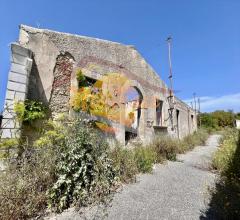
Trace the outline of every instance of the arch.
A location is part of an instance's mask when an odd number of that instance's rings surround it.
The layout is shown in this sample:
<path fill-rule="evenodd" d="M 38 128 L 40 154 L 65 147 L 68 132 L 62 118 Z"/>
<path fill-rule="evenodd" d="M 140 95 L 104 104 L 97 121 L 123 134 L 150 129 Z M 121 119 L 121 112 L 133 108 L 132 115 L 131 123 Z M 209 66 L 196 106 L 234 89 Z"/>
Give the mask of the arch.
<path fill-rule="evenodd" d="M 131 139 L 137 137 L 143 137 L 145 132 L 144 125 L 145 109 L 143 105 L 146 96 L 143 87 L 135 80 L 127 80 L 121 88 L 120 99 L 122 116 L 121 117 L 121 124 L 124 125 L 123 132 L 124 132 L 125 140 L 125 145 Z M 133 100 L 136 103 L 130 103 L 127 95 L 130 90 L 135 90 L 137 95 L 138 95 L 138 98 Z M 128 110 L 132 108 L 131 107 L 134 107 L 132 113 Z M 131 122 L 132 119 L 132 124 Z"/>
<path fill-rule="evenodd" d="M 144 101 L 146 96 L 145 93 L 144 89 L 143 88 L 140 83 L 135 80 L 127 80 L 123 86 L 122 85 L 120 96 L 120 100 L 123 104 L 126 100 L 125 99 L 125 95 L 129 88 L 132 87 L 136 89 L 142 97 L 143 102 Z"/>

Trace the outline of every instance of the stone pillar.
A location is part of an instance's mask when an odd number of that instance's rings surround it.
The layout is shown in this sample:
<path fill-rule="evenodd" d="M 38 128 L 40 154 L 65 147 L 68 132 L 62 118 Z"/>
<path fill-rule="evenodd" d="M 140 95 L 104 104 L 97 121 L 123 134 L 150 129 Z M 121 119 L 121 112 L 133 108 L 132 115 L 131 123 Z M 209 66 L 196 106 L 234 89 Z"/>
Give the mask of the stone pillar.
<path fill-rule="evenodd" d="M 20 125 L 16 118 L 14 111 L 14 102 L 21 101 L 25 101 L 27 95 L 29 75 L 31 70 L 32 64 L 32 53 L 30 50 L 23 47 L 15 43 L 11 44 L 11 62 L 10 71 L 8 77 L 7 87 L 2 121 L 1 126 L 0 134 L 1 138 L 18 138 L 20 134 L 21 123 Z"/>

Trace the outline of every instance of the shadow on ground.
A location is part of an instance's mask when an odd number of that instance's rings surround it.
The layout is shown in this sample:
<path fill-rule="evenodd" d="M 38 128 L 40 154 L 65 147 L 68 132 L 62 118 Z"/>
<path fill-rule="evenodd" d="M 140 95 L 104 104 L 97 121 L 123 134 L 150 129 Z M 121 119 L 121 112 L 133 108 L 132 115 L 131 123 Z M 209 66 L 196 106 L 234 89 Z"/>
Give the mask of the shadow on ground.
<path fill-rule="evenodd" d="M 215 189 L 210 190 L 211 196 L 210 202 L 207 210 L 203 211 L 201 217 L 200 215 L 200 220 L 236 220 L 240 219 L 240 130 L 239 132 L 237 149 L 233 159 L 228 169 L 221 175 L 219 179 L 216 183 Z"/>

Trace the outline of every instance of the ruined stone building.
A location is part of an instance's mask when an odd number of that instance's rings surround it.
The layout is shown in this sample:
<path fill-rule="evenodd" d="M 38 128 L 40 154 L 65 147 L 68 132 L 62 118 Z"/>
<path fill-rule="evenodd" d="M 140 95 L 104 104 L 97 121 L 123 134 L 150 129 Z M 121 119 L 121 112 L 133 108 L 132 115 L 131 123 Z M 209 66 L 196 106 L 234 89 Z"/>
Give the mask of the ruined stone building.
<path fill-rule="evenodd" d="M 110 41 L 36 28 L 20 25 L 19 41 L 11 44 L 11 65 L 9 73 L 2 123 L 1 134 L 2 138 L 10 138 L 19 135 L 20 125 L 15 121 L 13 110 L 13 105 L 14 101 L 23 101 L 26 99 L 38 100 L 48 105 L 51 111 L 53 116 L 59 113 L 67 113 L 74 117 L 78 114 L 73 109 L 71 105 L 71 98 L 79 86 L 76 77 L 76 73 L 79 68 L 90 84 L 100 82 L 103 90 L 110 94 L 111 98 L 109 98 L 108 103 L 114 113 L 112 114 L 115 118 L 107 117 L 108 121 L 114 129 L 113 132 L 116 139 L 123 143 L 127 142 L 130 138 L 135 137 L 148 141 L 156 134 L 163 132 L 168 133 L 173 136 L 181 138 L 193 132 L 197 129 L 196 114 L 193 109 L 176 97 L 172 102 L 169 98 L 169 90 L 166 84 L 161 80 L 159 76 L 144 59 L 134 47 Z"/>

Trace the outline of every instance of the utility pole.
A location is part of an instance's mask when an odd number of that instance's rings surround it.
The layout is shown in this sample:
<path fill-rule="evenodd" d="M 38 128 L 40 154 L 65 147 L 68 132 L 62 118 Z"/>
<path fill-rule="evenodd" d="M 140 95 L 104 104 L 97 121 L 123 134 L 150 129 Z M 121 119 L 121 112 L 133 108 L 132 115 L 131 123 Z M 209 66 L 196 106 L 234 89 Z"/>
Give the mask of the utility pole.
<path fill-rule="evenodd" d="M 173 78 L 172 73 L 172 69 L 171 54 L 171 46 L 172 38 L 170 36 L 167 38 L 168 48 L 168 53 L 169 69 L 169 77 L 168 77 L 170 81 L 170 96 L 173 96 L 173 81 L 172 76 Z"/>
<path fill-rule="evenodd" d="M 171 46 L 172 38 L 169 36 L 166 41 L 167 41 L 168 47 L 168 53 L 169 69 L 169 76 L 168 76 L 170 83 L 169 95 L 167 99 L 168 99 L 169 106 L 168 113 L 169 111 L 170 122 L 171 120 L 172 131 L 174 130 L 173 117 L 174 104 L 175 104 L 173 93 L 173 81 L 172 70 L 171 53 Z"/>

